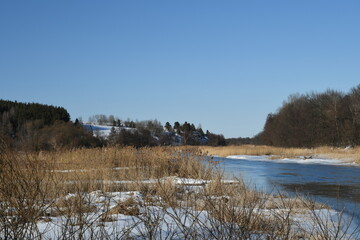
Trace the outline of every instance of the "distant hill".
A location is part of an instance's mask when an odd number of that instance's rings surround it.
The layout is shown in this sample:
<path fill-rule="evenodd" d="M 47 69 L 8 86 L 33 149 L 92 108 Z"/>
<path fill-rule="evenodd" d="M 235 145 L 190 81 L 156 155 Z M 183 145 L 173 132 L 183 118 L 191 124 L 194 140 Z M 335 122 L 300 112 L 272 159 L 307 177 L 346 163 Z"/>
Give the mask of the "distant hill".
<path fill-rule="evenodd" d="M 92 146 L 98 146 L 97 140 L 80 126 L 78 126 L 70 121 L 70 116 L 66 108 L 36 103 L 23 103 L 15 101 L 0 100 L 0 140 L 10 147 L 25 150 L 40 150 L 45 149 L 49 150 L 67 147 Z"/>
<path fill-rule="evenodd" d="M 102 115 L 96 115 L 90 118 L 91 122 L 83 124 L 83 127 L 87 130 L 92 132 L 95 136 L 103 139 L 109 145 L 116 145 L 127 146 L 129 145 L 139 147 L 145 146 L 172 145 L 208 145 L 217 146 L 226 144 L 225 139 L 223 135 L 214 134 L 208 131 L 205 134 L 200 126 L 196 128 L 193 124 L 186 122 L 182 124 L 176 122 L 172 125 L 168 122 L 163 126 L 160 122 L 156 120 L 136 121 L 136 122 L 128 120 L 126 121 L 122 121 L 112 115 L 108 116 Z"/>
<path fill-rule="evenodd" d="M 96 115 L 93 117 L 91 123 L 85 124 L 80 120 L 76 119 L 75 123 L 70 121 L 70 116 L 65 108 L 36 103 L 23 103 L 14 101 L 0 100 L 0 141 L 11 147 L 22 150 L 55 150 L 65 148 L 88 147 L 95 147 L 107 145 L 132 146 L 138 147 L 149 146 L 180 145 L 206 145 L 217 146 L 226 144 L 224 136 L 212 133 L 208 131 L 204 132 L 199 124 L 197 128 L 192 124 L 185 122 L 182 124 L 175 122 L 173 126 L 168 122 L 163 126 L 158 120 L 137 121 L 135 122 L 130 120 L 122 121 L 114 116 Z"/>

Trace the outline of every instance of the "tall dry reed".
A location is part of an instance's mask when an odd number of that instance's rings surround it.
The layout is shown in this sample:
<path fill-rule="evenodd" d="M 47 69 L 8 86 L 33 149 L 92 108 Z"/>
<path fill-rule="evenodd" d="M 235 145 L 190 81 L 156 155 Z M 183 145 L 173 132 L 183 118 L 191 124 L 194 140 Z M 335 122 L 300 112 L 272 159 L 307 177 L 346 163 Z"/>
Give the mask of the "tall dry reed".
<path fill-rule="evenodd" d="M 201 151 L 209 155 L 215 155 L 219 156 L 224 157 L 232 155 L 273 155 L 277 157 L 284 158 L 293 158 L 307 156 L 316 156 L 332 158 L 337 159 L 342 159 L 345 161 L 354 161 L 360 163 L 360 147 L 346 148 L 323 147 L 311 148 L 286 148 L 269 146 L 261 145 L 243 145 L 239 146 L 226 146 L 212 147 L 206 146 L 200 147 Z"/>

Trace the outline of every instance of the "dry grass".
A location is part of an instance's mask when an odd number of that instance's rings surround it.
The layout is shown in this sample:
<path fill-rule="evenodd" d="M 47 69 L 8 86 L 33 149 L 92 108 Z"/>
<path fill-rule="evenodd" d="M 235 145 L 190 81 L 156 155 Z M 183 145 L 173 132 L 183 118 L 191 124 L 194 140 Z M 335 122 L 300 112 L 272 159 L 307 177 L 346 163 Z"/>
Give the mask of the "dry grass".
<path fill-rule="evenodd" d="M 119 203 L 108 212 L 109 215 L 117 214 L 121 214 L 135 216 L 140 214 L 139 205 L 133 198 L 126 199 L 128 200 L 117 202 Z"/>
<path fill-rule="evenodd" d="M 141 182 L 150 179 L 159 179 L 170 176 L 175 176 L 184 178 L 209 179 L 213 176 L 212 166 L 204 164 L 204 159 L 196 148 L 172 148 L 168 147 L 140 148 L 139 149 L 130 147 L 122 148 L 113 147 L 111 148 L 87 149 L 77 149 L 66 151 L 27 153 L 11 152 L 4 148 L 0 152 L 0 201 L 8 201 L 9 206 L 18 208 L 22 204 L 22 208 L 28 208 L 22 202 L 35 205 L 39 201 L 46 202 L 71 193 L 91 192 L 97 190 L 105 192 L 124 191 L 145 191 L 149 186 Z M 168 191 L 165 186 L 172 186 L 165 182 L 162 187 L 157 188 L 156 192 Z M 28 203 L 27 198 L 34 199 L 34 203 Z"/>
<path fill-rule="evenodd" d="M 76 194 L 76 195 L 66 198 L 63 197 L 58 199 L 52 206 L 52 208 L 56 210 L 52 211 L 51 210 L 51 215 L 54 216 L 60 216 L 65 215 L 70 216 L 80 214 L 89 213 L 93 212 L 97 210 L 95 206 L 91 205 L 91 203 L 84 198 L 82 194 Z"/>
<path fill-rule="evenodd" d="M 261 145 L 262 146 L 254 145 L 243 145 L 239 146 L 231 146 L 211 147 L 207 146 L 201 147 L 202 151 L 210 155 L 215 155 L 224 157 L 232 155 L 268 155 L 291 156 L 310 155 L 313 151 L 310 149 L 286 148 L 273 147 Z"/>
<path fill-rule="evenodd" d="M 252 145 L 243 145 L 239 146 L 235 146 L 213 147 L 205 146 L 200 148 L 203 153 L 210 155 L 214 155 L 224 157 L 232 155 L 273 155 L 277 157 L 284 158 L 293 158 L 303 156 L 322 156 L 337 159 L 341 159 L 345 161 L 354 161 L 360 164 L 360 147 L 351 148 L 343 149 L 345 148 L 323 147 L 319 147 L 311 149 L 303 148 L 285 148 L 268 146 L 260 145 L 262 146 Z"/>
<path fill-rule="evenodd" d="M 110 148 L 88 149 L 77 149 L 69 151 L 43 152 L 36 154 L 32 154 L 32 157 L 43 163 L 51 163 L 51 167 L 48 171 L 52 171 L 52 176 L 63 183 L 66 192 L 87 191 L 87 192 L 100 189 L 106 191 L 139 190 L 139 185 L 135 181 L 141 181 L 145 179 L 157 179 L 168 176 L 209 179 L 212 175 L 212 171 L 211 166 L 204 165 L 200 152 L 194 148 L 172 148 L 168 147 L 138 148 L 128 147 L 124 148 L 112 147 Z"/>
<path fill-rule="evenodd" d="M 323 147 L 319 147 L 314 149 L 314 154 L 319 155 L 323 155 L 336 159 L 341 159 L 350 161 L 354 161 L 360 164 L 360 147 L 347 148 L 343 148 Z"/>
<path fill-rule="evenodd" d="M 200 150 L 196 148 L 118 148 L 114 147 L 99 149 L 80 149 L 68 151 L 48 152 L 27 154 L 11 152 L 4 149 L 0 152 L 0 238 L 19 239 L 42 239 L 42 234 L 36 224 L 45 219 L 51 222 L 54 217 L 62 217 L 59 239 L 104 239 L 112 238 L 104 231 L 96 231 L 102 223 L 116 221 L 116 215 L 128 215 L 134 219 L 134 224 L 124 229 L 115 229 L 113 233 L 121 239 L 132 239 L 131 230 L 138 231 L 142 239 L 157 239 L 160 235 L 164 239 L 171 239 L 179 234 L 177 238 L 192 239 L 229 239 L 234 236 L 239 239 L 255 239 L 251 234 L 261 232 L 260 239 L 292 239 L 299 233 L 311 237 L 319 232 L 309 233 L 302 229 L 294 233 L 292 215 L 314 210 L 322 207 L 313 203 L 299 198 L 291 199 L 256 192 L 248 189 L 241 181 L 230 184 L 222 181 L 221 175 L 214 172 L 211 166 L 205 165 Z M 90 196 L 94 190 L 105 196 L 108 192 L 137 190 L 141 199 L 131 198 L 120 200 L 110 208 L 111 197 L 107 196 L 98 203 L 105 207 L 102 212 L 100 205 L 95 205 Z M 168 176 L 211 180 L 208 184 L 197 186 L 178 185 Z M 165 220 L 172 222 L 168 226 L 176 225 L 171 231 L 159 235 L 160 227 Z M 145 183 L 141 180 L 158 179 L 158 181 Z M 264 148 L 268 154 L 276 154 L 269 148 Z M 200 218 L 203 212 L 208 213 L 208 218 Z M 242 153 L 237 152 L 231 154 L 250 154 L 250 150 Z M 115 184 L 119 180 L 125 180 L 130 182 Z M 324 224 L 321 220 L 316 219 L 318 225 Z M 191 222 L 191 228 L 184 223 Z M 322 236 L 328 234 L 325 229 Z M 264 214 L 265 209 L 270 214 Z"/>

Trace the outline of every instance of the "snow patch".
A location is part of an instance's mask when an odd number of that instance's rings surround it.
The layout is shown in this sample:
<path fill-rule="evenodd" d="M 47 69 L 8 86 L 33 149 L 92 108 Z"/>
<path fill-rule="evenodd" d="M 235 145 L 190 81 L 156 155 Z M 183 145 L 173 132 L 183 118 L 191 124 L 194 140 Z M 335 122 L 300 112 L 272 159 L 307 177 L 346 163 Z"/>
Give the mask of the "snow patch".
<path fill-rule="evenodd" d="M 86 130 L 93 131 L 94 136 L 98 136 L 106 138 L 110 135 L 111 131 L 112 128 L 115 127 L 114 128 L 116 132 L 120 132 L 122 130 L 130 131 L 134 131 L 136 130 L 135 128 L 125 127 L 109 126 L 107 125 L 88 124 L 87 124 L 83 124 L 83 126 Z"/>
<path fill-rule="evenodd" d="M 317 158 L 305 159 L 300 157 L 298 158 L 282 158 L 284 159 L 278 158 L 273 158 L 276 156 L 260 155 L 262 156 L 242 155 L 230 155 L 232 156 L 228 156 L 225 158 L 234 159 L 244 160 L 251 161 L 266 161 L 280 163 L 286 163 L 307 164 L 315 164 L 332 165 L 359 166 L 357 163 L 353 162 L 348 162 L 344 160 L 334 159 L 321 158 Z"/>

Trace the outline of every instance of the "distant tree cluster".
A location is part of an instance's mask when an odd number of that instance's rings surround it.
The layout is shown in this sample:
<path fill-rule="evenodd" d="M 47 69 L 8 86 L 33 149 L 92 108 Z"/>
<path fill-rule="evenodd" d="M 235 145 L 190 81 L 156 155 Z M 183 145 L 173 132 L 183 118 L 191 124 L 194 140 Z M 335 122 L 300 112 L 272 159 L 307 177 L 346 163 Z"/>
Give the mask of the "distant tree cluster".
<path fill-rule="evenodd" d="M 173 126 L 168 122 L 164 125 L 168 136 L 172 136 L 172 140 L 174 143 L 174 139 L 178 144 L 189 145 L 206 145 L 217 146 L 226 144 L 224 136 L 211 133 L 207 130 L 205 134 L 200 124 L 197 128 L 194 124 L 191 124 L 185 121 L 182 125 L 178 122 L 175 122 Z M 180 137 L 180 141 L 176 141 L 176 137 Z"/>
<path fill-rule="evenodd" d="M 127 119 L 121 126 L 118 131 L 116 131 L 114 125 L 109 136 L 107 140 L 110 145 L 132 146 L 139 147 L 150 146 L 154 146 L 158 145 L 158 140 L 161 136 L 164 130 L 160 122 L 156 120 L 141 121 L 136 123 Z"/>
<path fill-rule="evenodd" d="M 204 133 L 201 127 L 196 128 L 194 124 L 191 124 L 185 121 L 183 124 L 178 123 L 180 122 L 175 122 L 174 125 L 170 131 L 168 130 L 169 133 L 178 134 L 176 135 L 181 136 L 183 145 L 203 145 L 206 141 Z M 165 125 L 169 126 L 169 122 Z"/>
<path fill-rule="evenodd" d="M 238 137 L 240 138 L 230 138 L 226 139 L 226 145 L 244 145 L 253 144 L 257 144 L 256 140 L 253 138 L 245 137 L 247 138 Z"/>
<path fill-rule="evenodd" d="M 195 127 L 195 125 L 184 121 L 183 125 L 176 121 L 173 126 L 168 122 L 163 126 L 158 120 L 149 120 L 134 123 L 134 128 L 130 128 L 121 127 L 116 130 L 114 126 L 107 140 L 109 145 L 118 145 L 127 146 L 129 145 L 138 147 L 142 146 L 171 145 L 213 145 L 211 146 L 225 145 L 226 143 L 224 136 L 211 133 L 209 131 L 205 134 L 201 127 L 202 126 Z M 126 122 L 130 123 L 132 122 L 128 121 Z"/>
<path fill-rule="evenodd" d="M 222 134 L 219 134 L 221 135 L 211 133 L 208 131 L 207 130 L 206 136 L 208 139 L 208 141 L 207 145 L 212 146 L 223 146 L 227 145 L 226 140 Z"/>
<path fill-rule="evenodd" d="M 136 129 L 132 130 L 122 129 L 118 133 L 114 131 L 112 131 L 108 139 L 108 143 L 111 145 L 130 146 L 140 147 L 149 146 L 154 146 L 158 145 L 156 139 L 151 133 L 148 129 Z"/>
<path fill-rule="evenodd" d="M 268 115 L 263 131 L 258 136 L 264 144 L 287 147 L 312 147 L 325 145 L 334 146 L 360 145 L 360 85 L 359 85 L 346 94 L 332 90 L 328 90 L 323 93 L 313 93 L 301 95 L 292 95 L 276 113 Z"/>
<path fill-rule="evenodd" d="M 83 146 L 95 146 L 100 144 L 99 140 L 94 138 L 91 133 L 85 131 L 80 124 L 73 124 L 70 120 L 70 116 L 66 109 L 52 106 L 35 103 L 23 103 L 1 100 L 0 101 L 0 139 L 6 142 L 9 146 L 25 150 L 39 150 L 46 149 L 48 150 L 69 147 L 69 148 Z"/>

